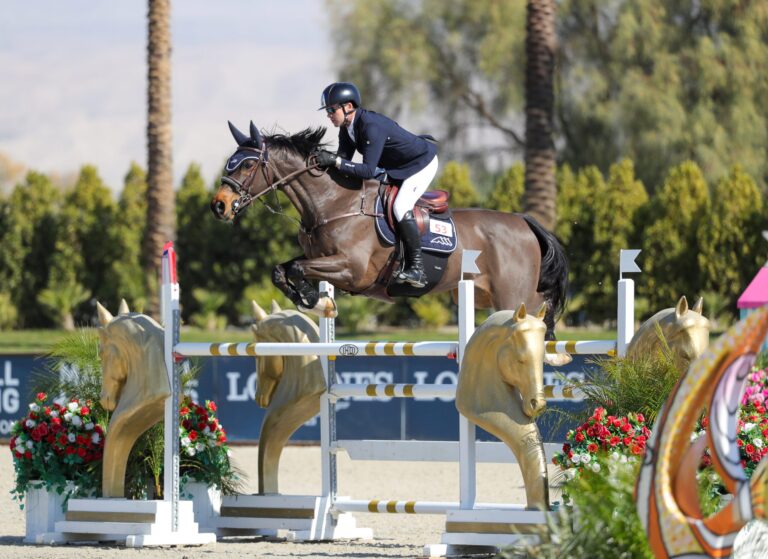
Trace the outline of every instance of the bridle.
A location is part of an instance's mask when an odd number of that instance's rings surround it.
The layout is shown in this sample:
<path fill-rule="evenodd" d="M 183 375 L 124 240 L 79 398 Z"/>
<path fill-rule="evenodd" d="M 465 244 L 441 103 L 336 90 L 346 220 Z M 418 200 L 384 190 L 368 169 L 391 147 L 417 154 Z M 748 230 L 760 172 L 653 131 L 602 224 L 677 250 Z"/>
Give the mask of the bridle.
<path fill-rule="evenodd" d="M 242 146 L 235 152 L 249 152 L 255 155 L 251 157 L 245 157 L 242 163 L 247 159 L 256 160 L 256 164 L 250 169 L 245 179 L 241 182 L 227 175 L 221 177 L 221 182 L 231 188 L 240 198 L 232 202 L 232 209 L 233 217 L 236 217 L 254 201 L 261 199 L 264 195 L 276 191 L 296 177 L 304 173 L 318 168 L 318 164 L 308 162 L 308 165 L 282 177 L 278 175 L 273 166 L 269 164 L 269 153 L 266 144 L 262 143 L 262 147 L 258 148 L 247 146 Z M 266 186 L 263 190 L 253 195 L 251 190 L 259 170 L 261 170 Z M 274 181 L 272 176 L 276 176 L 278 180 Z"/>

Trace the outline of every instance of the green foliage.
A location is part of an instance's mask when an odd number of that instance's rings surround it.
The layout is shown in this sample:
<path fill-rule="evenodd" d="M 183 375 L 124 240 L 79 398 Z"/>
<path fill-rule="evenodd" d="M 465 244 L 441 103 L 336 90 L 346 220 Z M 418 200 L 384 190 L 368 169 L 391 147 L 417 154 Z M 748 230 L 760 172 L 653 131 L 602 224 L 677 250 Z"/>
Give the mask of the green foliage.
<path fill-rule="evenodd" d="M 414 2 L 407 0 L 388 0 L 375 2 L 331 0 L 327 3 L 335 46 L 335 56 L 342 78 L 354 82 L 361 88 L 364 106 L 385 114 L 396 115 L 411 108 L 420 113 L 428 108 L 442 128 L 434 132 L 442 141 L 455 139 L 464 133 L 466 121 L 499 129 L 508 137 L 511 120 L 522 107 L 523 93 L 525 4 L 521 2 L 490 2 L 425 0 Z"/>
<path fill-rule="evenodd" d="M 638 280 L 638 292 L 649 298 L 650 309 L 666 308 L 684 294 L 691 300 L 700 295 L 704 287 L 704 279 L 699 272 L 699 251 L 698 226 L 703 217 L 709 215 L 710 202 L 708 188 L 700 169 L 695 163 L 688 161 L 672 169 L 663 185 L 652 198 L 646 210 L 639 216 L 638 227 L 643 226 L 643 249 L 645 253 L 642 263 L 644 273 Z"/>
<path fill-rule="evenodd" d="M 145 171 L 136 163 L 132 163 L 124 181 L 124 186 L 119 200 L 114 222 L 110 230 L 113 262 L 106 279 L 105 296 L 100 302 L 109 306 L 116 305 L 124 298 L 134 312 L 142 312 L 147 302 L 147 288 L 142 267 L 142 254 L 141 245 L 146 223 L 146 195 L 147 187 Z"/>
<path fill-rule="evenodd" d="M 283 309 L 295 308 L 293 304 L 271 281 L 271 276 L 266 276 L 259 282 L 247 286 L 243 292 L 243 298 L 238 307 L 241 320 L 244 318 L 244 322 L 248 324 L 252 321 L 252 316 L 251 301 L 255 301 L 263 309 L 268 312 L 271 307 L 273 300 Z"/>
<path fill-rule="evenodd" d="M 411 305 L 414 312 L 423 324 L 431 328 L 441 328 L 449 323 L 451 316 L 449 305 L 449 296 L 446 292 L 442 294 L 428 294 L 421 297 L 414 301 Z"/>
<path fill-rule="evenodd" d="M 58 326 L 68 331 L 73 331 L 75 328 L 74 309 L 81 303 L 90 298 L 91 292 L 71 278 L 67 281 L 61 282 L 51 282 L 51 286 L 42 290 L 38 295 L 38 302 L 46 308 L 49 314 Z"/>
<path fill-rule="evenodd" d="M 641 179 L 652 191 L 661 184 L 668 169 L 690 158 L 698 164 L 710 182 L 724 175 L 732 164 L 740 162 L 751 176 L 765 178 L 768 159 L 765 149 L 768 132 L 765 99 L 768 87 L 762 78 L 768 68 L 768 44 L 762 39 L 768 16 L 762 3 L 749 3 L 734 9 L 731 0 L 713 0 L 705 3 L 595 0 L 582 1 L 568 0 L 558 5 L 560 53 L 559 115 L 565 136 L 564 160 L 577 167 L 595 163 L 603 170 L 622 156 L 634 159 Z"/>
<path fill-rule="evenodd" d="M 371 330 L 375 328 L 379 316 L 386 304 L 387 303 L 359 296 L 345 295 L 336 299 L 338 311 L 338 316 L 337 320 L 340 326 L 346 329 L 347 334 L 354 334 L 366 330 Z"/>
<path fill-rule="evenodd" d="M 226 325 L 226 317 L 218 314 L 219 309 L 223 306 L 227 298 L 225 294 L 211 291 L 201 288 L 194 288 L 192 291 L 193 296 L 198 305 L 200 311 L 191 316 L 191 322 L 196 326 L 209 331 L 223 329 Z"/>
<path fill-rule="evenodd" d="M 445 166 L 443 172 L 437 180 L 435 184 L 436 188 L 447 190 L 450 194 L 450 202 L 452 207 L 457 208 L 464 208 L 477 206 L 479 202 L 479 196 L 477 190 L 472 182 L 468 166 L 454 161 L 449 161 Z"/>
<path fill-rule="evenodd" d="M 496 181 L 486 200 L 486 206 L 487 208 L 510 213 L 522 212 L 522 198 L 524 190 L 524 167 L 521 163 L 517 163 L 506 170 Z"/>
<path fill-rule="evenodd" d="M 581 474 L 564 483 L 572 499 L 573 507 L 560 508 L 557 520 L 548 520 L 551 536 L 550 541 L 526 549 L 527 556 L 548 559 L 618 559 L 636 559 L 653 557 L 648 545 L 646 535 L 636 511 L 634 499 L 634 487 L 638 472 L 639 462 L 606 461 L 610 464 L 607 472 L 603 469 L 597 472 L 585 468 Z M 513 550 L 503 552 L 502 557 L 514 557 Z"/>
<path fill-rule="evenodd" d="M 572 382 L 568 384 L 584 392 L 585 411 L 568 418 L 575 419 L 579 424 L 588 417 L 589 411 L 598 407 L 604 407 L 608 415 L 625 416 L 631 413 L 642 413 L 650 426 L 653 424 L 659 411 L 679 378 L 680 374 L 675 365 L 667 347 L 655 355 L 646 355 L 633 359 L 617 357 L 598 358 L 595 362 L 599 370 L 591 374 L 582 382 Z"/>
<path fill-rule="evenodd" d="M 18 316 L 18 312 L 15 306 L 14 306 L 8 293 L 0 293 L 0 330 L 4 330 L 11 329 L 16 323 Z"/>
<path fill-rule="evenodd" d="M 736 301 L 768 255 L 765 244 L 761 237 L 761 231 L 766 225 L 763 210 L 763 197 L 753 179 L 736 166 L 728 176 L 718 181 L 712 193 L 712 201 L 707 218 L 698 222 L 698 237 L 700 244 L 698 256 L 698 268 L 704 278 L 703 283 L 705 288 L 716 293 L 724 298 L 734 314 Z"/>

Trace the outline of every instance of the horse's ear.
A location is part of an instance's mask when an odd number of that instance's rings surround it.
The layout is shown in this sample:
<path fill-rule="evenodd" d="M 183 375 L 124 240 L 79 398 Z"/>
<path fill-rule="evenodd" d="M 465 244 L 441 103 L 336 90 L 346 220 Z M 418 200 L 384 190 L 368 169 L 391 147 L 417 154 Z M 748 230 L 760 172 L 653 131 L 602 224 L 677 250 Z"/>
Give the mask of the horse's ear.
<path fill-rule="evenodd" d="M 251 139 L 257 147 L 261 147 L 262 143 L 263 143 L 261 135 L 258 129 L 252 120 L 250 122 L 250 135 Z"/>
<path fill-rule="evenodd" d="M 688 304 L 685 295 L 682 295 L 675 308 L 675 312 L 677 317 L 679 318 L 683 315 L 688 311 Z"/>
<path fill-rule="evenodd" d="M 258 322 L 262 321 L 267 318 L 267 314 L 253 299 L 251 302 L 252 314 L 254 318 Z"/>
<path fill-rule="evenodd" d="M 97 301 L 97 309 L 99 320 L 101 326 L 106 326 L 109 322 L 113 320 L 113 315 L 103 306 Z"/>
<path fill-rule="evenodd" d="M 248 136 L 241 132 L 228 120 L 228 125 L 231 132 L 234 138 L 239 146 L 245 144 L 250 140 Z"/>
<path fill-rule="evenodd" d="M 271 310 L 270 314 L 274 314 L 281 311 L 282 310 L 277 302 L 273 299 L 271 305 Z"/>
<path fill-rule="evenodd" d="M 519 322 L 525 319 L 527 315 L 526 308 L 524 303 L 521 303 L 520 307 L 519 308 L 515 313 L 515 322 Z"/>
<path fill-rule="evenodd" d="M 121 299 L 120 305 L 118 311 L 118 315 L 125 315 L 130 313 L 130 311 L 127 303 L 125 299 Z"/>
<path fill-rule="evenodd" d="M 544 318 L 546 314 L 547 306 L 546 302 L 543 302 L 536 314 L 537 318 L 541 319 L 545 319 Z"/>
<path fill-rule="evenodd" d="M 700 314 L 703 314 L 703 297 L 699 297 L 692 310 Z"/>

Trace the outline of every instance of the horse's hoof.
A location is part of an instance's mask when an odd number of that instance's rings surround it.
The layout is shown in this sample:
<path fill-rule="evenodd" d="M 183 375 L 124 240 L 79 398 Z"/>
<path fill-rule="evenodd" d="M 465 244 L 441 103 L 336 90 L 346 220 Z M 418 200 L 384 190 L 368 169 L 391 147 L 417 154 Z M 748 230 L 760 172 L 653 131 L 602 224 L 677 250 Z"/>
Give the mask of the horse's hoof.
<path fill-rule="evenodd" d="M 545 353 L 544 358 L 545 363 L 551 366 L 557 366 L 555 367 L 566 365 L 572 362 L 573 358 L 570 354 L 562 353 Z"/>

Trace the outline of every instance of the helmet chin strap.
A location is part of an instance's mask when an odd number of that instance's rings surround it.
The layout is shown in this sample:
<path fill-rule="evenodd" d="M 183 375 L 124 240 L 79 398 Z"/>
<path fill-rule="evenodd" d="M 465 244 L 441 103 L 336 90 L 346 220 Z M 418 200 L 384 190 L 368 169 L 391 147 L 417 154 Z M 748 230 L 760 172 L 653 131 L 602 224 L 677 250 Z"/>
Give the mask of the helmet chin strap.
<path fill-rule="evenodd" d="M 351 111 L 347 111 L 345 108 L 344 104 L 342 104 L 341 107 L 343 114 L 345 118 L 344 124 L 347 126 L 350 124 L 346 122 L 346 117 L 351 114 L 355 113 L 357 109 L 355 106 Z"/>

